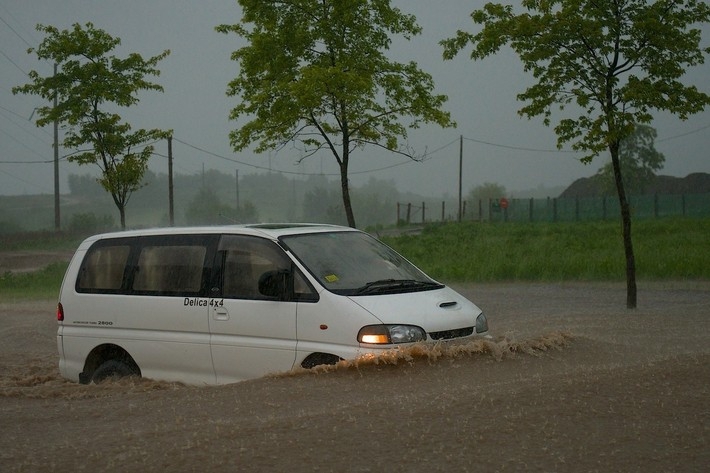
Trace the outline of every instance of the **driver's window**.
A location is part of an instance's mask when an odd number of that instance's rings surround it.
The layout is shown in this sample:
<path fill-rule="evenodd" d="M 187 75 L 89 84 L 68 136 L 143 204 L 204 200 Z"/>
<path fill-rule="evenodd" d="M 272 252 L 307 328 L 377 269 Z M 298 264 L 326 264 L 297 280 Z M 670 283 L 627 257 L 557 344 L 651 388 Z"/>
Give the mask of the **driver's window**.
<path fill-rule="evenodd" d="M 282 272 L 286 272 L 289 276 L 287 280 L 287 294 L 277 295 L 278 299 L 288 298 L 292 296 L 295 300 L 313 302 L 319 300 L 317 295 L 302 273 L 293 266 L 292 262 L 280 247 L 272 241 L 256 237 L 228 235 L 222 237 L 218 250 L 221 260 L 221 267 L 220 286 L 222 297 L 240 299 L 273 299 L 272 295 L 264 294 L 260 287 L 260 280 L 263 285 L 265 275 Z"/>
<path fill-rule="evenodd" d="M 222 297 L 244 299 L 262 299 L 266 297 L 259 291 L 259 280 L 267 273 L 277 271 L 291 271 L 291 262 L 280 247 L 272 242 L 261 238 L 242 236 L 224 236 L 221 240 L 218 250 L 222 260 L 222 272 L 221 283 Z"/>

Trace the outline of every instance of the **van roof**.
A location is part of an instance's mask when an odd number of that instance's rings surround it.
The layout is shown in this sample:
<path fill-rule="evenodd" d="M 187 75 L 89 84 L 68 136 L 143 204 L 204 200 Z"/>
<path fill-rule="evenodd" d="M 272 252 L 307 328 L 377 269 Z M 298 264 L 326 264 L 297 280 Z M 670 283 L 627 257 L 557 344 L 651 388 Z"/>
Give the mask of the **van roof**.
<path fill-rule="evenodd" d="M 303 223 L 264 223 L 258 224 L 211 226 L 169 227 L 160 227 L 112 232 L 91 236 L 86 241 L 94 241 L 99 239 L 162 235 L 185 234 L 231 234 L 256 235 L 274 239 L 286 235 L 340 231 L 359 231 L 350 227 L 325 224 Z"/>

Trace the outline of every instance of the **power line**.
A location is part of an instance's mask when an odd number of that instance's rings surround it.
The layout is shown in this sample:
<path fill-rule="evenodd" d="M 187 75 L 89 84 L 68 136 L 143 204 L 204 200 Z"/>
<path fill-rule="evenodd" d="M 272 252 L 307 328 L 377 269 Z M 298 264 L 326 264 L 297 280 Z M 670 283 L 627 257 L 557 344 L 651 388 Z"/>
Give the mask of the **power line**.
<path fill-rule="evenodd" d="M 684 133 L 677 135 L 672 136 L 656 140 L 657 143 L 661 142 L 668 141 L 694 134 L 704 130 L 710 128 L 710 125 L 707 125 L 700 128 Z"/>
<path fill-rule="evenodd" d="M 315 175 L 303 172 L 289 171 L 275 170 L 269 167 L 267 167 L 256 165 L 225 156 L 205 149 L 181 140 L 173 136 L 173 140 L 191 148 L 211 156 L 224 160 L 256 169 L 274 172 L 279 172 L 284 174 L 299 175 Z M 317 174 L 320 175 L 339 175 L 337 174 Z"/>
<path fill-rule="evenodd" d="M 520 151 L 548 153 L 567 153 L 576 154 L 580 151 L 571 150 L 549 149 L 540 149 L 500 144 L 473 138 L 464 137 L 464 140 L 495 147 Z M 710 124 L 691 131 L 676 135 L 660 139 L 655 140 L 656 143 L 673 140 L 697 133 L 710 128 Z"/>
<path fill-rule="evenodd" d="M 24 120 L 27 120 L 27 118 L 12 110 L 0 105 L 0 109 L 1 109 Z"/>
<path fill-rule="evenodd" d="M 24 39 L 24 37 L 19 34 L 2 16 L 0 16 L 0 20 L 26 45 L 30 48 L 33 47 L 29 42 Z"/>
<path fill-rule="evenodd" d="M 275 169 L 250 163 L 225 156 L 192 144 L 178 138 L 172 137 L 175 141 L 208 155 L 224 160 L 256 169 L 292 175 L 309 176 L 315 176 L 319 175 L 328 176 L 339 176 L 339 173 L 313 173 Z M 361 171 L 350 172 L 349 175 L 356 175 L 372 173 L 390 169 L 408 164 L 427 161 L 433 158 L 433 156 L 456 143 L 459 139 L 456 139 L 430 152 L 428 152 L 419 160 L 411 159 L 398 163 L 378 168 Z M 544 149 L 514 146 L 491 142 L 474 138 L 463 137 L 464 140 L 490 146 L 519 151 L 549 153 L 579 153 L 578 151 L 553 149 Z M 664 142 L 694 134 L 704 130 L 710 128 L 710 124 L 685 133 L 656 140 L 656 142 Z M 1 164 L 45 164 L 52 163 L 53 160 L 19 161 L 8 161 L 0 160 Z M 65 160 L 76 152 L 60 157 L 60 160 Z M 0 108 L 19 116 L 19 115 L 1 106 Z M 156 152 L 152 153 L 162 157 L 166 157 Z"/>
<path fill-rule="evenodd" d="M 46 187 L 41 186 L 34 183 L 26 180 L 20 177 L 0 169 L 0 174 L 3 174 L 10 177 L 11 178 L 16 181 L 19 181 L 40 190 L 45 191 L 46 191 Z"/>
<path fill-rule="evenodd" d="M 578 153 L 577 151 L 571 150 L 549 149 L 542 149 L 523 147 L 508 145 L 497 143 L 490 142 L 473 138 L 464 137 L 464 140 L 481 144 L 484 144 L 489 146 L 520 151 L 532 152 L 549 153 Z"/>
<path fill-rule="evenodd" d="M 25 75 L 27 76 L 29 74 L 24 70 L 12 59 L 7 55 L 4 51 L 0 50 L 0 55 L 2 55 L 4 57 L 13 65 Z"/>
<path fill-rule="evenodd" d="M 34 155 L 41 156 L 41 154 L 34 150 L 29 147 L 24 143 L 11 134 L 1 129 L 0 128 L 0 132 L 6 135 L 13 141 L 14 141 Z M 10 161 L 0 160 L 0 163 L 13 164 L 26 163 L 30 164 L 34 163 L 38 163 L 41 161 Z M 49 161 L 52 162 L 54 161 Z"/>
<path fill-rule="evenodd" d="M 173 137 L 174 140 L 184 145 L 214 157 L 256 169 L 282 173 L 282 174 L 306 176 L 340 176 L 340 173 L 312 173 L 293 171 L 279 170 L 268 167 L 253 164 L 227 157 L 217 153 L 212 152 L 186 142 L 177 138 Z M 426 159 L 418 160 L 411 159 L 406 161 L 383 167 L 362 171 L 357 171 L 349 172 L 349 175 L 356 175 L 365 174 L 382 171 L 412 163 L 424 161 Z M 450 143 L 434 151 L 437 152 L 451 145 Z M 433 154 L 433 152 L 428 154 Z"/>
<path fill-rule="evenodd" d="M 5 107 L 0 106 L 0 115 L 25 133 L 31 136 L 35 140 L 39 141 L 46 145 L 47 143 L 43 141 L 41 136 L 38 135 L 38 132 L 43 133 L 51 138 L 51 134 L 46 129 L 30 126 L 33 123 L 25 117 Z M 13 141 L 19 141 L 16 136 L 0 128 L 0 131 L 8 134 Z M 23 141 L 21 144 L 25 148 L 29 149 Z M 38 154 L 35 151 L 34 154 Z"/>
<path fill-rule="evenodd" d="M 49 160 L 20 161 L 0 160 L 0 164 L 43 164 L 54 163 L 54 158 Z M 85 149 L 81 150 L 76 150 L 72 152 L 60 157 L 59 160 L 62 161 L 68 160 L 73 155 L 85 152 L 90 152 L 95 150 L 92 149 Z M 156 143 L 154 142 L 145 144 L 144 148 L 150 145 Z M 36 151 L 30 150 L 35 154 L 40 155 Z M 4 130 L 0 130 L 1 133 Z M 151 154 L 157 154 L 156 152 Z M 141 149 L 140 147 L 137 149 Z"/>
<path fill-rule="evenodd" d="M 25 40 L 23 36 L 19 34 L 17 30 L 0 15 L 0 21 L 6 25 L 29 49 L 33 46 L 26 40 Z M 0 49 L 0 54 L 4 57 L 14 66 L 26 76 L 29 74 L 9 56 L 5 52 Z"/>

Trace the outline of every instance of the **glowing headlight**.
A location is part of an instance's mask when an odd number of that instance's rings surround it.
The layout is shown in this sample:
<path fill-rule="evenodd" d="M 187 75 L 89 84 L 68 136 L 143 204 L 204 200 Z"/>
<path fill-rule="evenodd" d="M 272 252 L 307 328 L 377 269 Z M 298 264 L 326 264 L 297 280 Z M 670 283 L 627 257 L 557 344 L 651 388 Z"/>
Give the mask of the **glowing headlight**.
<path fill-rule="evenodd" d="M 372 325 L 363 327 L 359 332 L 357 338 L 359 343 L 374 344 L 393 344 L 417 342 L 426 340 L 426 332 L 421 328 L 417 326 L 407 325 Z"/>

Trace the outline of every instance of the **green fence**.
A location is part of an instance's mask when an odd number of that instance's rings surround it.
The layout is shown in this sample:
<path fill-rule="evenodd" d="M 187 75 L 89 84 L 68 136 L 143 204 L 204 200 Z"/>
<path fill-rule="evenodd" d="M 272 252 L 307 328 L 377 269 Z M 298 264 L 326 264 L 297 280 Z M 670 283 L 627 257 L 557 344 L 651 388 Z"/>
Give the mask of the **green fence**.
<path fill-rule="evenodd" d="M 618 219 L 620 215 L 618 198 L 610 197 L 523 199 L 490 199 L 486 201 L 462 202 L 461 211 L 463 220 L 486 221 L 499 222 L 503 221 L 514 222 L 562 222 Z M 673 216 L 710 217 L 710 193 L 698 194 L 668 195 L 643 195 L 630 197 L 632 217 L 636 219 L 660 218 Z M 448 201 L 440 202 L 423 202 L 415 204 L 397 204 L 397 218 L 399 222 L 416 223 L 439 221 L 454 221 L 458 219 L 459 207 L 458 202 Z"/>
<path fill-rule="evenodd" d="M 507 201 L 507 207 L 499 201 L 491 201 L 488 205 L 488 220 L 495 221 L 544 222 L 567 221 L 580 221 L 618 219 L 620 215 L 618 199 L 614 197 L 591 197 L 587 198 L 513 199 Z M 710 216 L 710 194 L 687 194 L 685 195 L 653 195 L 631 196 L 630 201 L 632 216 L 637 219 L 659 218 L 673 216 L 706 217 Z M 482 219 L 484 215 L 476 215 L 477 219 Z"/>

